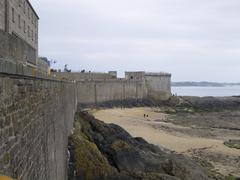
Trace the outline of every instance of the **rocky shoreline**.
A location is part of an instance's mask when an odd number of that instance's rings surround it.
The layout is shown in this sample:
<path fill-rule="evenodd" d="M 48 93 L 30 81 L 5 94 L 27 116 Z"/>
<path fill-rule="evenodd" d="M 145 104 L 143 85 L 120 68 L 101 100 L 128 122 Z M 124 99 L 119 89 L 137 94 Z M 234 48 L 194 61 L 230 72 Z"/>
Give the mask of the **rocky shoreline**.
<path fill-rule="evenodd" d="M 201 167 L 185 156 L 163 151 L 158 147 L 147 143 L 144 139 L 131 137 L 125 130 L 118 126 L 113 124 L 108 125 L 96 119 L 87 113 L 85 112 L 78 112 L 76 115 L 75 129 L 73 134 L 69 139 L 69 149 L 71 153 L 71 166 L 69 174 L 69 179 L 73 180 L 88 179 L 152 179 L 175 180 L 179 179 L 186 180 L 205 180 L 210 179 Z"/>
<path fill-rule="evenodd" d="M 240 96 L 224 97 L 206 97 L 184 96 L 173 96 L 168 99 L 169 100 L 161 101 L 157 101 L 153 99 L 140 99 L 138 100 L 132 99 L 121 101 L 108 101 L 103 103 L 99 103 L 94 105 L 90 104 L 79 104 L 79 109 L 92 108 L 108 108 L 121 107 L 125 108 L 140 107 L 169 107 L 173 108 L 177 111 L 180 112 L 184 110 L 186 108 L 191 108 L 192 110 L 200 112 L 201 111 L 217 111 L 225 109 L 236 109 L 240 110 Z"/>

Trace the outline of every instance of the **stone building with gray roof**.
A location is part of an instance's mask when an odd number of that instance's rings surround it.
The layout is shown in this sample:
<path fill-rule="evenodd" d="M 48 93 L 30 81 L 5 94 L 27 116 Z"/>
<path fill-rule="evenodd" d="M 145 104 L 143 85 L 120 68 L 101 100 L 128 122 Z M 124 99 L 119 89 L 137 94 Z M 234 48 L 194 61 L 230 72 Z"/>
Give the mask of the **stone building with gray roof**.
<path fill-rule="evenodd" d="M 36 67 L 38 54 L 38 22 L 39 18 L 37 14 L 31 4 L 28 0 L 0 0 L 0 58 L 17 63 L 25 64 L 23 65 L 28 66 Z"/>

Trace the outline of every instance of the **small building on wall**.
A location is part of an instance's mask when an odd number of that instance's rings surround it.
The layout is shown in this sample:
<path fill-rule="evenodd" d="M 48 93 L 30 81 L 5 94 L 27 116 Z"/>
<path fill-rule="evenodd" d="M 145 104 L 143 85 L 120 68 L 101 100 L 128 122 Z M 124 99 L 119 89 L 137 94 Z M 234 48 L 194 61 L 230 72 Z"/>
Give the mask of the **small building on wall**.
<path fill-rule="evenodd" d="M 33 8 L 29 0 L 0 0 L 0 58 L 20 64 L 27 66 L 36 67 L 37 63 L 38 51 L 38 22 L 39 18 L 37 14 Z"/>
<path fill-rule="evenodd" d="M 108 74 L 112 76 L 113 79 L 116 79 L 117 77 L 117 71 L 109 71 Z"/>
<path fill-rule="evenodd" d="M 125 78 L 128 80 L 144 80 L 145 76 L 145 72 L 143 71 L 136 71 L 132 72 L 125 72 Z"/>
<path fill-rule="evenodd" d="M 37 68 L 40 73 L 46 76 L 49 75 L 50 75 L 50 61 L 45 57 L 39 57 L 37 61 Z"/>

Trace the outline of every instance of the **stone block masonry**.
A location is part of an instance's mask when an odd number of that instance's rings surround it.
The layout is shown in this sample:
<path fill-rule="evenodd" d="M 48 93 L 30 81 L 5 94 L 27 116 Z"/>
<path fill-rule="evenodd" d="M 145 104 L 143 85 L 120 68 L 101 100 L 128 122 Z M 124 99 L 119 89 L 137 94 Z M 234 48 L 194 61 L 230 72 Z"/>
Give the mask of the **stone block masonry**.
<path fill-rule="evenodd" d="M 22 180 L 63 180 L 67 179 L 67 146 L 68 136 L 72 128 L 76 106 L 76 88 L 75 84 L 71 83 L 46 79 L 34 78 L 18 75 L 7 75 L 0 74 L 0 174 L 4 174 L 16 179 L 18 178 Z"/>

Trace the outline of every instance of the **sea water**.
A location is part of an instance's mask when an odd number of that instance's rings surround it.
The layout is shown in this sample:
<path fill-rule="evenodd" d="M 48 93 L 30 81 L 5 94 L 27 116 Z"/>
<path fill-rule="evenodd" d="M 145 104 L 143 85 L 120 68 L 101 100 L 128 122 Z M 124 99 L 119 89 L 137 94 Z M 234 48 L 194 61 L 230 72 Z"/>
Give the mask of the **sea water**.
<path fill-rule="evenodd" d="M 185 87 L 179 86 L 173 86 L 172 89 L 172 94 L 176 94 L 180 96 L 198 96 L 202 97 L 207 96 L 214 96 L 218 97 L 231 96 L 240 96 L 240 86 L 233 86 L 215 87 L 194 87 L 189 87 L 183 86 Z"/>

